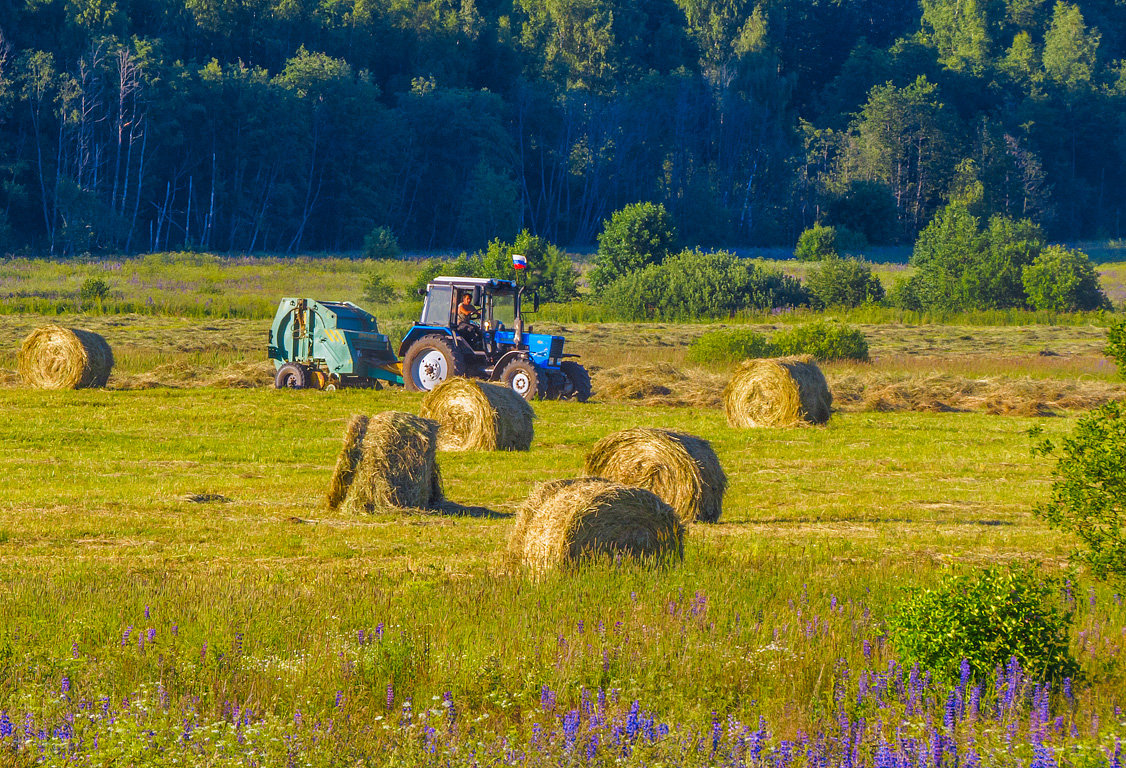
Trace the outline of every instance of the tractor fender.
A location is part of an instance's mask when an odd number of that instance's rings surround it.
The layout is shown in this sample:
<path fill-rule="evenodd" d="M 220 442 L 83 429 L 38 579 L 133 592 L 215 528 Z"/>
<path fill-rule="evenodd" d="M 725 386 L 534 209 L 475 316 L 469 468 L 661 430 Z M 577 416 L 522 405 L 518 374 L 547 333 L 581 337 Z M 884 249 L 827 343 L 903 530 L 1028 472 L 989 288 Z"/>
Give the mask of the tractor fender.
<path fill-rule="evenodd" d="M 504 370 L 511 361 L 515 359 L 520 359 L 531 360 L 526 350 L 513 350 L 506 353 L 498 359 L 492 369 L 489 380 L 494 381 L 499 380 Z"/>
<path fill-rule="evenodd" d="M 416 324 L 405 334 L 402 340 L 397 353 L 400 359 L 404 358 L 408 350 L 416 341 L 424 336 L 437 334 L 452 337 L 455 335 L 449 329 L 439 326 L 429 326 Z"/>

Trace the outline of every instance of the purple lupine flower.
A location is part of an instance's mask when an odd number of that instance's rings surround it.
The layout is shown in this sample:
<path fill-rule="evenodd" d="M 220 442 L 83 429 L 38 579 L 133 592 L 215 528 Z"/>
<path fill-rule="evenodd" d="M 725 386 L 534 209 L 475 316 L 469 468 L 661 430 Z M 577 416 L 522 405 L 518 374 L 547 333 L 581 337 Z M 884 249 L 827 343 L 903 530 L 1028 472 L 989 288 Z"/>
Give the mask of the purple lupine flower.
<path fill-rule="evenodd" d="M 572 709 L 564 716 L 563 723 L 564 750 L 570 752 L 573 748 L 577 739 L 580 722 L 580 715 L 578 710 Z"/>
<path fill-rule="evenodd" d="M 144 611 L 144 615 L 146 619 L 147 620 L 151 618 L 150 615 L 150 606 L 146 605 Z"/>
<path fill-rule="evenodd" d="M 178 624 L 174 624 L 171 628 L 171 632 L 173 636 L 177 636 L 178 634 Z"/>
<path fill-rule="evenodd" d="M 14 732 L 14 728 L 9 718 L 7 710 L 0 712 L 0 740 L 11 736 Z"/>
<path fill-rule="evenodd" d="M 155 628 L 149 628 L 147 631 L 147 641 L 150 643 L 155 642 L 156 632 Z"/>
<path fill-rule="evenodd" d="M 581 619 L 577 621 L 577 630 L 579 634 L 583 634 L 585 625 L 583 620 Z"/>
<path fill-rule="evenodd" d="M 77 642 L 73 642 L 71 650 L 72 658 L 76 659 L 79 658 L 79 651 Z"/>
<path fill-rule="evenodd" d="M 133 625 L 129 625 L 123 634 L 121 642 L 121 646 L 124 647 L 127 643 L 133 629 Z"/>
<path fill-rule="evenodd" d="M 61 680 L 60 689 L 61 693 L 65 695 L 69 693 L 70 689 L 70 681 L 67 676 L 63 676 Z"/>
<path fill-rule="evenodd" d="M 357 635 L 359 645 L 364 645 L 365 633 L 363 629 L 359 629 Z"/>
<path fill-rule="evenodd" d="M 599 746 L 599 737 L 597 733 L 591 735 L 590 739 L 587 744 L 586 755 L 588 761 L 593 761 L 597 754 Z"/>
<path fill-rule="evenodd" d="M 718 751 L 722 735 L 722 730 L 717 713 L 713 711 L 712 715 L 713 719 L 711 732 L 712 738 L 712 756 Z"/>
<path fill-rule="evenodd" d="M 342 691 L 338 690 L 335 697 L 335 705 L 338 709 L 341 707 L 344 699 Z"/>
<path fill-rule="evenodd" d="M 375 629 L 375 635 L 378 640 L 382 640 L 383 635 L 384 631 L 384 622 L 379 622 Z"/>
<path fill-rule="evenodd" d="M 386 706 L 389 711 L 392 707 L 395 699 L 393 682 L 389 681 L 387 686 L 386 697 Z"/>
<path fill-rule="evenodd" d="M 1072 689 L 1072 681 L 1070 677 L 1066 677 L 1063 682 L 1063 693 L 1065 698 L 1070 702 L 1074 703 L 1074 699 Z"/>
<path fill-rule="evenodd" d="M 555 695 L 551 690 L 549 686 L 545 684 L 541 689 L 541 707 L 545 712 L 549 712 L 553 710 L 555 705 L 556 699 Z"/>
<path fill-rule="evenodd" d="M 236 633 L 235 638 L 234 649 L 234 653 L 237 655 L 241 654 L 243 650 L 243 635 L 240 633 Z"/>
<path fill-rule="evenodd" d="M 626 719 L 625 734 L 630 741 L 635 741 L 637 736 L 640 725 L 639 717 L 640 707 L 639 701 L 635 700 L 631 706 Z"/>
<path fill-rule="evenodd" d="M 872 656 L 872 646 L 870 640 L 866 637 L 863 642 L 863 654 L 866 660 L 871 660 Z"/>
<path fill-rule="evenodd" d="M 1041 744 L 1034 745 L 1034 756 L 1030 764 L 1029 768 L 1059 768 L 1059 765 L 1054 756 L 1054 751 L 1051 747 Z"/>
<path fill-rule="evenodd" d="M 952 732 L 955 728 L 959 706 L 959 697 L 956 691 L 952 691 L 948 696 L 944 712 L 944 727 L 948 732 Z"/>
<path fill-rule="evenodd" d="M 453 701 L 452 692 L 447 690 L 443 695 L 443 701 L 447 710 L 447 719 L 450 726 L 452 727 L 456 720 L 457 714 L 457 710 Z"/>

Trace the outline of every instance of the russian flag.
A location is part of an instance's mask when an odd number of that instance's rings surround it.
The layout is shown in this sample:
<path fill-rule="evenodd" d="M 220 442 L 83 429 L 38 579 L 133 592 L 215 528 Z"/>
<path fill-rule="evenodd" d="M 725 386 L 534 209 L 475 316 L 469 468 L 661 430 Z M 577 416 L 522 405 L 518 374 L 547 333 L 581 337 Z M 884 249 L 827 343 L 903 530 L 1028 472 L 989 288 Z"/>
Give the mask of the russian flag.
<path fill-rule="evenodd" d="M 514 269 L 519 270 L 525 269 L 527 266 L 527 261 L 524 255 L 517 253 L 512 253 L 512 261 Z"/>

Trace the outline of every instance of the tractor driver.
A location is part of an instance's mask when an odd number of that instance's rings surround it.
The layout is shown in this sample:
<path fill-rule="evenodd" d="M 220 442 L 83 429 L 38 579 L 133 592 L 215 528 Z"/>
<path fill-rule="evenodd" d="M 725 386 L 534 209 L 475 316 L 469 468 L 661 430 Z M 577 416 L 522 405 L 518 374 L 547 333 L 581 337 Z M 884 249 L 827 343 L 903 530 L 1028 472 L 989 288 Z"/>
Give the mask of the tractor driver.
<path fill-rule="evenodd" d="M 472 304 L 472 293 L 464 292 L 457 307 L 457 332 L 473 345 L 479 344 L 482 338 L 480 328 L 472 320 L 480 317 L 480 310 Z"/>

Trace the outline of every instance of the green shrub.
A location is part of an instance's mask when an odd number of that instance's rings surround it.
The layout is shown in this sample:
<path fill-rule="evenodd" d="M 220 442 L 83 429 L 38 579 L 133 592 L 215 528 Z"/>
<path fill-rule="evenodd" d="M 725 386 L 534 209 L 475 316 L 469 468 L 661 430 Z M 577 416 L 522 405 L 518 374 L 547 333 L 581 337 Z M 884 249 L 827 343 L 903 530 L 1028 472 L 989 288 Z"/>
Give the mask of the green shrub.
<path fill-rule="evenodd" d="M 1053 245 L 1044 249 L 1031 264 L 1023 268 L 1023 284 L 1029 304 L 1033 309 L 1065 312 L 1104 309 L 1110 309 L 1110 303 L 1101 288 L 1098 275 L 1088 256 L 1084 252 Z"/>
<path fill-rule="evenodd" d="M 387 259 L 400 257 L 401 251 L 397 239 L 390 227 L 378 226 L 371 230 L 364 240 L 363 252 L 364 258 L 377 259 Z"/>
<path fill-rule="evenodd" d="M 660 264 L 675 246 L 677 235 L 672 219 L 663 205 L 645 202 L 628 205 L 613 214 L 598 237 L 599 246 L 595 267 L 591 270 L 589 278 L 592 289 L 598 292 L 620 278 L 633 273 L 651 264 Z"/>
<path fill-rule="evenodd" d="M 794 256 L 801 261 L 817 261 L 838 256 L 837 230 L 833 227 L 817 224 L 802 232 L 795 247 Z"/>
<path fill-rule="evenodd" d="M 900 305 L 907 309 L 955 311 L 978 309 L 1022 308 L 1028 303 L 1023 281 L 1023 268 L 1032 264 L 1043 248 L 1042 234 L 1035 224 L 1026 220 L 1017 221 L 1003 216 L 994 216 L 985 228 L 965 203 L 953 203 L 942 209 L 920 234 L 915 244 L 911 263 L 917 270 L 906 291 L 896 293 L 914 302 L 915 306 Z"/>
<path fill-rule="evenodd" d="M 83 304 L 87 304 L 104 300 L 109 296 L 111 288 L 108 282 L 100 278 L 94 277 L 89 277 L 82 284 L 79 291 L 79 298 Z"/>
<path fill-rule="evenodd" d="M 687 250 L 667 258 L 661 265 L 653 264 L 624 276 L 606 288 L 601 296 L 602 304 L 623 319 L 634 320 L 652 319 L 685 320 L 731 317 L 739 311 L 809 304 L 809 297 L 798 281 L 779 272 L 762 268 L 755 263 L 726 252 L 705 253 L 697 250 Z"/>
<path fill-rule="evenodd" d="M 975 677 L 982 679 L 992 674 L 996 667 L 1016 658 L 1025 672 L 1037 679 L 1059 679 L 1076 675 L 1078 666 L 1069 649 L 1069 631 L 1073 616 L 1059 604 L 1058 581 L 1030 568 L 989 568 L 972 575 L 946 576 L 936 588 L 917 591 L 896 606 L 888 621 L 890 638 L 904 665 L 917 664 L 946 680 L 957 679 L 962 661 L 967 660 Z"/>
<path fill-rule="evenodd" d="M 1116 362 L 1120 375 L 1126 377 L 1126 320 L 1124 320 L 1112 325 L 1108 330 L 1108 343 L 1104 352 Z"/>
<path fill-rule="evenodd" d="M 832 306 L 855 307 L 867 303 L 879 302 L 884 298 L 885 292 L 879 278 L 872 274 L 871 266 L 862 259 L 852 258 L 828 258 L 812 269 L 806 281 L 806 285 L 813 297 L 815 305 L 822 308 Z"/>
<path fill-rule="evenodd" d="M 1126 403 L 1110 402 L 1080 418 L 1072 435 L 1063 440 L 1058 452 L 1050 500 L 1033 511 L 1053 527 L 1076 535 L 1082 544 L 1075 557 L 1090 567 L 1098 578 L 1115 580 L 1126 583 Z M 1046 455 L 1056 455 L 1056 446 L 1046 440 L 1037 445 L 1036 452 Z"/>
<path fill-rule="evenodd" d="M 394 286 L 388 278 L 379 272 L 372 272 L 365 284 L 363 295 L 363 299 L 370 304 L 384 304 L 392 301 L 395 297 L 396 292 Z"/>
<path fill-rule="evenodd" d="M 868 361 L 869 347 L 863 332 L 856 328 L 832 321 L 816 321 L 777 332 L 770 341 L 775 355 L 779 356 L 802 355 L 811 355 L 821 361 L 846 360 Z"/>
<path fill-rule="evenodd" d="M 693 340 L 689 346 L 688 359 L 693 362 L 702 364 L 713 363 L 730 363 L 752 358 L 771 357 L 772 348 L 767 338 L 762 334 L 750 329 L 741 328 L 711 330 Z"/>

